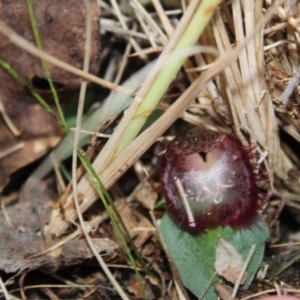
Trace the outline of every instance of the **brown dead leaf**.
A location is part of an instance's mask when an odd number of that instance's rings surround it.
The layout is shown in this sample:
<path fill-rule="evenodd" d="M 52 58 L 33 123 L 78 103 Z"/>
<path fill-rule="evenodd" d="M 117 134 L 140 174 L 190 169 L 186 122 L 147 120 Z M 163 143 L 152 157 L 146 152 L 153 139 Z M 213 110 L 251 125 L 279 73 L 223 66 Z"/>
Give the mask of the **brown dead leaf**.
<path fill-rule="evenodd" d="M 221 300 L 226 300 L 231 299 L 232 293 L 224 284 L 216 283 L 214 287 L 216 293 Z M 237 300 L 236 296 L 234 299 L 235 300 Z"/>
<path fill-rule="evenodd" d="M 2 210 L 0 213 L 0 269 L 8 273 L 20 273 L 24 270 L 30 270 L 41 269 L 47 272 L 55 272 L 60 268 L 78 264 L 94 256 L 85 240 L 73 240 L 66 243 L 60 248 L 51 251 L 41 255 L 37 255 L 52 246 L 60 240 L 46 242 L 43 232 L 45 222 L 49 217 L 51 209 L 51 193 L 49 190 L 54 187 L 48 187 L 45 183 L 41 182 L 35 186 L 35 190 L 25 194 L 21 194 L 18 202 L 13 205 L 6 207 L 6 218 Z M 108 239 L 93 239 L 96 250 L 102 255 L 111 259 L 118 254 L 119 248 L 116 243 Z"/>
<path fill-rule="evenodd" d="M 135 275 L 130 278 L 130 279 L 127 283 L 127 288 L 128 292 L 132 294 L 138 299 L 143 299 L 143 291 L 141 290 L 141 286 Z M 145 298 L 150 300 L 155 299 L 155 296 L 148 281 L 144 280 L 143 279 L 144 294 Z"/>
<path fill-rule="evenodd" d="M 147 181 L 143 184 L 134 192 L 133 197 L 138 201 L 146 208 L 150 210 L 153 210 L 158 196 L 157 192 L 154 189 L 149 181 Z"/>
<path fill-rule="evenodd" d="M 11 131 L 4 120 L 3 113 L 0 113 L 0 153 L 10 149 L 20 142 L 24 142 L 24 147 L 0 159 L 0 190 L 4 187 L 12 173 L 40 157 L 50 148 L 56 145 L 63 133 L 55 119 L 38 104 L 25 87 L 16 82 L 6 71 L 0 68 L 0 100 L 8 118 L 19 132 L 19 137 Z M 84 56 L 85 28 L 85 6 L 81 0 L 55 0 L 51 1 L 43 0 L 32 0 L 43 50 L 52 55 L 78 68 L 82 68 Z M 6 37 L 0 36 L 0 58 L 14 69 L 25 82 L 35 90 L 54 108 L 51 91 L 42 67 L 41 61 L 14 45 Z M 0 19 L 10 27 L 29 41 L 35 43 L 27 10 L 26 1 L 4 1 L 0 1 Z M 60 99 L 68 99 L 73 92 L 79 89 L 81 80 L 74 75 L 62 70 L 56 66 L 48 65 L 49 70 Z M 100 38 L 99 28 L 100 8 L 98 3 L 95 0 L 91 1 L 93 26 L 91 52 L 90 72 L 94 74 L 99 70 Z"/>
<path fill-rule="evenodd" d="M 241 272 L 242 268 L 244 264 L 244 261 L 242 257 L 230 243 L 225 240 L 221 237 L 218 244 L 216 251 L 215 268 L 218 275 L 224 278 L 231 283 L 235 284 Z M 247 272 L 245 272 L 242 278 L 241 282 L 242 284 L 246 281 L 247 277 Z"/>
<path fill-rule="evenodd" d="M 127 289 L 129 293 L 133 294 L 136 299 L 144 299 L 143 295 L 143 291 L 141 290 L 141 286 L 137 279 L 136 280 L 136 276 L 132 276 L 130 280 L 127 283 Z M 143 284 L 145 296 L 145 298 L 150 300 L 155 299 L 155 296 L 151 288 L 151 285 L 145 280 L 143 280 Z"/>
<path fill-rule="evenodd" d="M 118 207 L 119 212 L 122 219 L 126 225 L 130 235 L 135 241 L 135 245 L 139 248 L 152 236 L 154 232 L 154 228 L 150 220 L 145 217 L 137 208 L 133 203 L 124 203 Z"/>

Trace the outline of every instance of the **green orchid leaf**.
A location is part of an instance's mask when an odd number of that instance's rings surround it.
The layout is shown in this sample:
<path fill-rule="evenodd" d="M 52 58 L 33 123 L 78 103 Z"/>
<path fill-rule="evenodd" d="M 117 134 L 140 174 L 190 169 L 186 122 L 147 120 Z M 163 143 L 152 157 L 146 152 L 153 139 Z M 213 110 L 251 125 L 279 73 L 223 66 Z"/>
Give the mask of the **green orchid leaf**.
<path fill-rule="evenodd" d="M 219 227 L 207 230 L 207 232 L 196 235 L 193 235 L 180 229 L 167 212 L 160 222 L 160 230 L 166 244 L 183 283 L 192 293 L 198 297 L 206 292 L 202 299 L 209 300 L 216 300 L 217 296 L 214 291 L 214 285 L 220 278 L 216 275 L 213 277 L 215 270 L 214 266 L 218 242 L 221 237 L 231 244 L 242 257 L 246 259 L 252 245 L 256 245 L 255 250 L 247 269 L 248 276 L 246 281 L 242 287 L 247 288 L 252 281 L 262 262 L 266 240 L 270 237 L 267 225 L 261 220 L 259 220 L 249 228 L 241 230 L 234 229 L 230 227 Z"/>

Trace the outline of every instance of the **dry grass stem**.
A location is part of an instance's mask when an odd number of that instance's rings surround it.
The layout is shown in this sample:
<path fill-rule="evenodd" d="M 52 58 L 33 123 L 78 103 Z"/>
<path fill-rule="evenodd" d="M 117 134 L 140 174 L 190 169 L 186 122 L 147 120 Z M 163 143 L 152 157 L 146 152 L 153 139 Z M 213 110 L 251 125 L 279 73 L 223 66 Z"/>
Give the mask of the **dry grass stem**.
<path fill-rule="evenodd" d="M 195 221 L 194 216 L 192 212 L 191 208 L 189 204 L 189 202 L 186 197 L 183 187 L 180 180 L 178 178 L 175 182 L 177 188 L 183 204 L 186 214 L 188 218 L 189 224 L 191 227 L 195 227 Z"/>
<path fill-rule="evenodd" d="M 137 0 L 131 0 L 131 5 L 134 9 L 134 11 L 140 22 L 145 31 L 145 32 L 149 39 L 150 44 L 154 47 L 158 45 L 154 42 L 156 37 L 159 41 L 159 45 L 166 45 L 168 41 L 168 39 L 164 33 L 145 9 Z"/>
<path fill-rule="evenodd" d="M 111 3 L 123 29 L 127 31 L 128 31 L 128 27 L 125 20 L 124 21 L 124 17 L 120 10 L 118 5 L 116 1 L 117 0 L 110 0 Z M 142 48 L 139 46 L 137 42 L 133 38 L 129 38 L 129 40 L 134 50 L 137 52 L 141 51 Z M 142 56 L 141 58 L 146 59 L 146 56 Z"/>
<path fill-rule="evenodd" d="M 122 59 L 120 64 L 118 68 L 118 71 L 115 78 L 114 83 L 118 85 L 120 82 L 124 72 L 126 66 L 128 61 L 128 56 L 131 50 L 131 44 L 129 43 L 128 42 Z M 104 115 L 109 115 L 109 107 L 113 106 L 112 105 L 112 103 L 111 103 L 115 94 L 115 91 L 111 91 L 111 92 L 106 102 L 104 106 L 103 104 L 102 110 Z"/>
<path fill-rule="evenodd" d="M 68 64 L 45 52 L 40 50 L 32 44 L 23 38 L 10 28 L 4 23 L 0 19 L 0 32 L 8 38 L 17 46 L 25 50 L 31 54 L 52 64 L 59 67 L 64 70 L 76 75 L 88 81 L 93 82 L 103 87 L 123 93 L 130 96 L 134 93 L 129 90 L 119 86 L 117 86 L 111 83 L 91 74 L 87 73 Z"/>
<path fill-rule="evenodd" d="M 157 233 L 159 239 L 163 249 L 167 256 L 168 261 L 170 266 L 176 289 L 178 298 L 181 300 L 188 300 L 189 298 L 181 281 L 177 270 L 172 260 L 168 249 L 159 230 L 159 227 L 156 220 L 155 216 L 151 210 L 149 213 L 153 223 L 156 229 Z"/>
<path fill-rule="evenodd" d="M 103 259 L 98 252 L 95 247 L 87 229 L 80 209 L 78 196 L 77 181 L 77 151 L 80 138 L 80 132 L 82 120 L 84 104 L 87 86 L 87 81 L 83 81 L 81 85 L 79 97 L 79 101 L 78 105 L 76 123 L 76 130 L 74 138 L 74 144 L 72 162 L 72 183 L 73 187 L 72 192 L 77 216 L 79 220 L 82 231 L 92 252 L 99 263 L 103 271 L 110 281 L 112 285 L 116 290 L 121 298 L 124 300 L 129 300 L 129 299 L 123 290 L 110 271 Z M 85 33 L 86 37 L 85 44 L 85 51 L 83 67 L 83 71 L 87 74 L 89 70 L 91 49 L 92 25 L 91 9 L 89 0 L 83 0 L 86 8 L 86 28 Z"/>
<path fill-rule="evenodd" d="M 59 164 L 53 153 L 51 153 L 50 156 L 56 178 L 57 186 L 60 195 L 66 189 L 66 185 L 64 181 L 63 176 L 59 168 Z"/>
<path fill-rule="evenodd" d="M 11 299 L 9 294 L 2 280 L 2 278 L 0 275 L 0 285 L 3 295 L 5 298 L 7 300 Z"/>
<path fill-rule="evenodd" d="M 279 99 L 280 102 L 284 105 L 286 105 L 289 99 L 289 98 L 293 92 L 295 88 L 298 84 L 300 79 L 300 66 L 296 71 L 294 76 L 291 79 L 288 85 L 285 90 L 281 95 Z"/>
<path fill-rule="evenodd" d="M 114 33 L 117 35 L 124 37 L 124 36 L 128 38 L 134 38 L 142 40 L 147 41 L 148 39 L 147 35 L 143 33 L 128 29 L 124 29 L 118 26 L 119 24 L 118 22 L 108 19 L 102 18 L 100 22 L 102 30 Z"/>
<path fill-rule="evenodd" d="M 168 38 L 170 38 L 174 32 L 174 28 L 169 19 L 165 11 L 162 6 L 161 2 L 158 0 L 152 0 L 152 2 L 161 21 L 162 25 L 164 29 L 167 34 Z"/>
<path fill-rule="evenodd" d="M 1 97 L 0 99 L 0 114 L 1 114 L 3 119 L 7 126 L 16 137 L 19 136 L 22 132 L 14 125 L 9 116 L 6 112 L 5 108 L 2 102 Z"/>
<path fill-rule="evenodd" d="M 205 295 L 207 292 L 207 291 L 211 285 L 212 281 L 214 280 L 217 275 L 217 274 L 216 270 L 212 275 L 206 286 L 205 286 L 201 295 L 199 296 L 198 300 L 202 300 Z"/>
<path fill-rule="evenodd" d="M 249 264 L 256 248 L 256 245 L 252 245 L 250 249 L 247 257 L 241 270 L 232 292 L 231 299 L 233 299 L 235 298 L 239 287 L 241 283 L 242 279 Z"/>
<path fill-rule="evenodd" d="M 5 157 L 10 155 L 11 154 L 24 148 L 24 142 L 20 142 L 15 145 L 11 147 L 4 151 L 1 151 L 0 154 L 0 159 L 4 158 Z"/>
<path fill-rule="evenodd" d="M 10 217 L 8 213 L 7 212 L 6 207 L 6 203 L 2 197 L 0 198 L 1 202 L 0 206 L 4 216 L 6 222 L 8 226 L 12 226 L 11 218 Z"/>

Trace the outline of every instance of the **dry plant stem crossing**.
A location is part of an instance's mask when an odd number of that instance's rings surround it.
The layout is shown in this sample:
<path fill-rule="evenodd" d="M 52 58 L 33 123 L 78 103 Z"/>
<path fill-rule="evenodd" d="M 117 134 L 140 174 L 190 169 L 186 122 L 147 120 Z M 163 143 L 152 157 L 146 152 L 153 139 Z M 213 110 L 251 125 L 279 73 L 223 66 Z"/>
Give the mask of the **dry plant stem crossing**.
<path fill-rule="evenodd" d="M 0 19 L 0 32 L 8 38 L 9 38 L 11 42 L 35 56 L 63 69 L 84 79 L 95 83 L 106 88 L 131 96 L 133 92 L 120 86 L 114 84 L 110 82 L 76 68 L 68 64 L 45 52 L 40 50 L 32 44 L 22 37 L 9 27 L 2 21 Z"/>
<path fill-rule="evenodd" d="M 120 22 L 123 29 L 127 31 L 129 30 L 125 21 L 124 18 L 123 14 L 122 14 L 116 1 L 117 0 L 110 0 L 112 7 L 113 7 L 117 17 L 118 17 L 119 21 Z M 141 48 L 133 38 L 129 38 L 129 40 L 132 46 L 136 52 L 140 52 L 141 50 Z M 145 58 L 147 57 L 142 57 Z"/>
<path fill-rule="evenodd" d="M 189 203 L 188 199 L 186 197 L 183 186 L 182 185 L 180 179 L 176 179 L 175 182 L 176 186 L 181 197 L 182 202 L 189 221 L 191 227 L 194 227 L 195 225 L 195 220 L 190 206 Z"/>
<path fill-rule="evenodd" d="M 237 293 L 237 292 L 242 280 L 242 278 L 250 262 L 256 248 L 256 245 L 252 245 L 250 249 L 247 257 L 241 270 L 235 285 L 232 294 L 231 299 L 234 299 Z"/>
<path fill-rule="evenodd" d="M 181 113 L 185 111 L 191 103 L 199 94 L 209 81 L 234 61 L 250 39 L 252 39 L 260 30 L 265 22 L 268 22 L 274 13 L 275 6 L 267 12 L 264 23 L 259 23 L 254 29 L 252 33 L 238 46 L 231 51 L 229 51 L 215 61 L 208 70 L 196 79 L 191 85 L 169 108 L 157 121 L 135 139 L 129 146 L 125 148 L 123 152 L 112 161 L 109 166 L 102 171 L 100 179 L 107 190 L 115 182 L 159 137 L 171 126 Z M 81 192 L 85 195 L 81 205 L 81 210 L 84 211 L 92 205 L 98 197 L 91 185 L 87 177 L 83 177 L 79 184 Z M 49 225 L 49 234 L 62 234 L 68 228 L 68 224 L 61 218 L 58 210 L 52 214 L 56 216 L 51 221 Z M 76 217 L 76 212 L 69 208 L 66 212 L 66 219 L 74 220 Z M 73 200 L 69 197 L 66 202 L 62 203 L 63 206 L 67 206 Z"/>
<path fill-rule="evenodd" d="M 118 293 L 120 297 L 124 300 L 129 300 L 129 299 L 108 268 L 102 257 L 101 257 L 93 244 L 86 227 L 83 218 L 79 205 L 77 183 L 77 151 L 80 138 L 80 131 L 81 127 L 84 104 L 85 97 L 87 88 L 87 81 L 84 80 L 81 85 L 79 97 L 79 101 L 78 106 L 76 124 L 76 130 L 74 140 L 74 144 L 72 162 L 72 180 L 73 188 L 72 192 L 77 215 L 84 235 L 90 248 L 100 265 L 102 269 Z M 85 43 L 85 53 L 83 67 L 84 72 L 88 73 L 90 63 L 92 24 L 91 9 L 89 0 L 83 0 L 86 8 L 86 28 L 85 32 L 86 36 Z"/>
<path fill-rule="evenodd" d="M 182 283 L 178 272 L 169 252 L 168 248 L 165 243 L 161 234 L 159 230 L 159 227 L 156 220 L 154 213 L 151 210 L 149 213 L 153 223 L 157 231 L 158 237 L 164 251 L 166 253 L 169 264 L 174 282 L 179 300 L 189 300 L 189 298 L 185 289 Z"/>
<path fill-rule="evenodd" d="M 3 282 L 1 276 L 0 278 L 0 287 L 4 296 L 6 300 L 9 300 L 10 298 L 10 297 L 6 288 Z"/>
<path fill-rule="evenodd" d="M 2 117 L 7 126 L 10 130 L 16 137 L 20 135 L 21 135 L 21 131 L 15 126 L 9 116 L 6 112 L 5 108 L 2 102 L 1 97 L 0 100 L 0 114 Z"/>

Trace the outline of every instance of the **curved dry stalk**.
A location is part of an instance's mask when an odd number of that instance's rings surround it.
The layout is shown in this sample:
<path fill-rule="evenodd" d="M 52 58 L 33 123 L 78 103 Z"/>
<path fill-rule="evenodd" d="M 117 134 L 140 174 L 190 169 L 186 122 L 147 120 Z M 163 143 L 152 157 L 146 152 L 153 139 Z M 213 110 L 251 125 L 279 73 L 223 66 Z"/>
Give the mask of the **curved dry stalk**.
<path fill-rule="evenodd" d="M 80 138 L 80 132 L 82 120 L 83 111 L 84 107 L 84 103 L 88 81 L 83 81 L 81 85 L 79 97 L 78 110 L 77 109 L 76 129 L 74 139 L 74 143 L 72 161 L 72 180 L 73 190 L 72 190 L 75 208 L 83 233 L 91 250 L 99 263 L 102 269 L 119 295 L 123 300 L 129 300 L 129 299 L 123 290 L 110 271 L 103 259 L 98 252 L 95 247 L 86 227 L 82 214 L 80 210 L 78 195 L 77 182 L 77 150 Z M 86 37 L 85 42 L 85 51 L 83 67 L 83 71 L 87 74 L 89 70 L 91 49 L 92 28 L 92 24 L 91 9 L 89 0 L 83 0 L 86 8 L 86 28 L 85 33 Z"/>
<path fill-rule="evenodd" d="M 3 295 L 4 296 L 6 300 L 9 300 L 10 298 L 10 296 L 2 280 L 1 275 L 0 278 L 0 287 L 2 291 Z"/>
<path fill-rule="evenodd" d="M 5 108 L 2 102 L 2 100 L 0 97 L 0 114 L 2 117 L 5 123 L 9 129 L 13 134 L 15 137 L 20 136 L 22 132 L 16 127 L 9 116 L 6 112 Z"/>
<path fill-rule="evenodd" d="M 81 78 L 95 83 L 106 88 L 125 94 L 129 96 L 133 95 L 133 92 L 127 89 L 104 80 L 98 77 L 88 73 L 76 68 L 65 62 L 45 52 L 40 50 L 31 43 L 19 35 L 2 21 L 0 19 L 0 32 L 4 35 L 13 43 L 17 46 L 33 55 L 65 70 Z"/>

